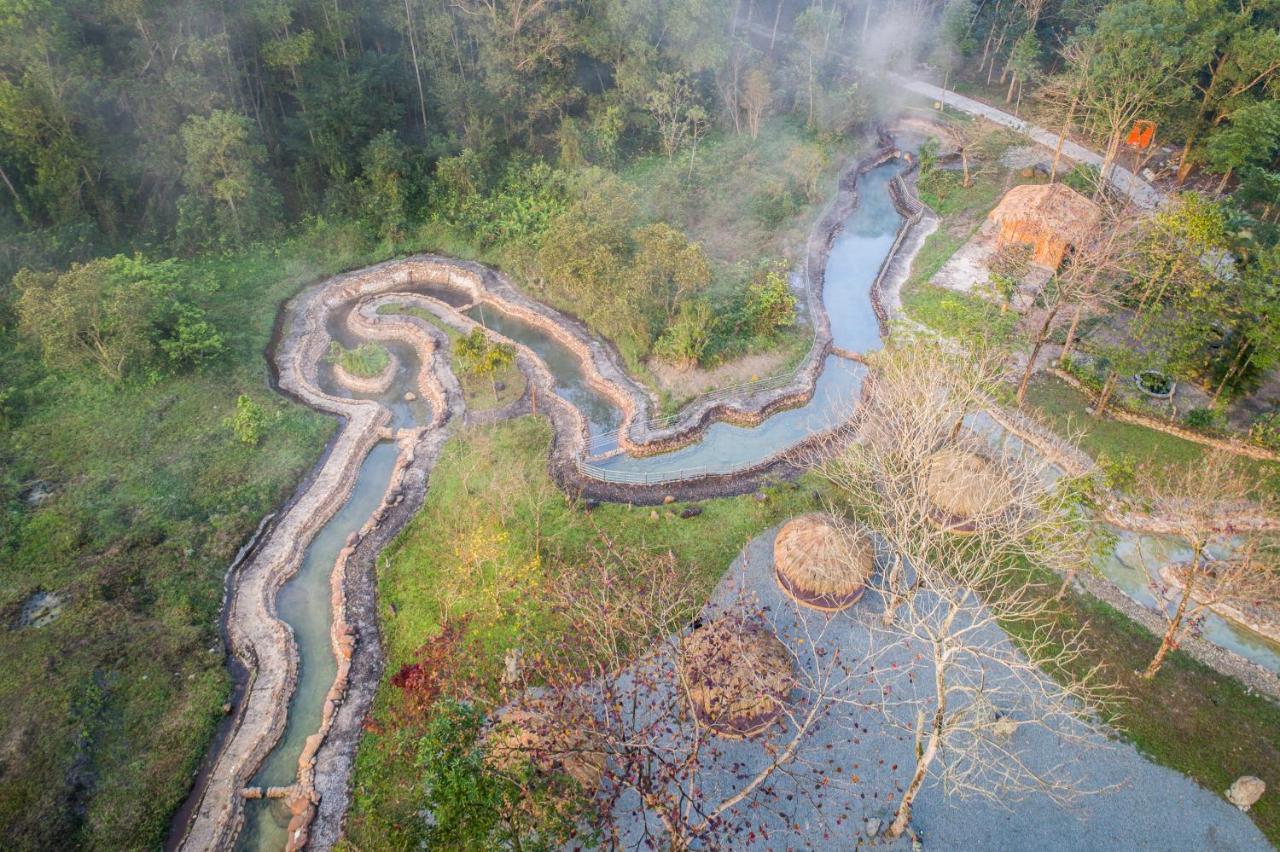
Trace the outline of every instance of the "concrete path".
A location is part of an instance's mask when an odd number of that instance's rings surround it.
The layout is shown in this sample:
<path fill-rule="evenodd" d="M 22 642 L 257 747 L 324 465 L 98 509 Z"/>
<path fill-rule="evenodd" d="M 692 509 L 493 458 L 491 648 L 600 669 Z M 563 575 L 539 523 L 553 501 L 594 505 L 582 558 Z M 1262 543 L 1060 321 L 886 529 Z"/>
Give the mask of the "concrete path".
<path fill-rule="evenodd" d="M 891 80 L 908 90 L 969 114 L 981 117 L 1011 129 L 1051 149 L 1056 148 L 1059 138 L 1057 133 L 1024 121 L 1010 114 L 976 100 L 926 82 L 890 74 Z M 1147 209 L 1158 207 L 1165 201 L 1165 195 L 1138 176 L 1114 163 L 1108 178 L 1111 184 L 1140 207 Z M 1084 163 L 1102 168 L 1103 156 L 1068 139 L 1064 142 L 1062 150 L 1065 157 L 1077 163 Z"/>

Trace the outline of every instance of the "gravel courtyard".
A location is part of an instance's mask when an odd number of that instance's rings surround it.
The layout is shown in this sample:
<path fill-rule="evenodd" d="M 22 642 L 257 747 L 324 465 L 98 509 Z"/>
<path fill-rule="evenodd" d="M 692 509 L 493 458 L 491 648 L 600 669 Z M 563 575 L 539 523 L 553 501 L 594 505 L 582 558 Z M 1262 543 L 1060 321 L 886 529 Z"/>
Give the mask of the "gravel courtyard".
<path fill-rule="evenodd" d="M 883 714 L 866 706 L 870 682 L 862 662 L 874 653 L 877 666 L 907 669 L 918 649 L 880 629 L 881 601 L 870 593 L 850 609 L 831 618 L 798 607 L 779 590 L 772 573 L 773 529 L 751 541 L 713 596 L 703 618 L 743 597 L 757 603 L 781 638 L 813 673 L 837 651 L 850 674 L 840 694 L 850 700 L 833 702 L 792 763 L 769 778 L 767 795 L 730 813 L 750 827 L 731 842 L 734 849 L 886 848 L 884 841 L 868 837 L 868 820 L 886 823 L 913 767 L 913 738 L 908 730 L 888 723 Z M 1247 815 L 1183 775 L 1146 760 L 1128 743 L 1096 736 L 1084 744 L 1036 727 L 1019 727 L 1010 745 L 1030 771 L 1070 778 L 1077 788 L 1096 792 L 1061 806 L 1042 792 L 1011 801 L 945 795 L 940 782 L 928 780 L 915 803 L 912 825 L 926 849 L 949 850 L 1264 850 L 1272 848 Z M 735 789 L 726 779 L 752 775 L 768 763 L 765 744 L 783 747 L 789 737 L 781 722 L 755 742 L 719 740 L 698 781 L 705 792 L 703 801 L 713 804 Z M 633 815 L 622 840 L 630 847 L 661 841 L 658 826 Z M 624 796 L 617 808 L 634 814 L 636 802 Z M 912 848 L 905 837 L 891 848 Z"/>

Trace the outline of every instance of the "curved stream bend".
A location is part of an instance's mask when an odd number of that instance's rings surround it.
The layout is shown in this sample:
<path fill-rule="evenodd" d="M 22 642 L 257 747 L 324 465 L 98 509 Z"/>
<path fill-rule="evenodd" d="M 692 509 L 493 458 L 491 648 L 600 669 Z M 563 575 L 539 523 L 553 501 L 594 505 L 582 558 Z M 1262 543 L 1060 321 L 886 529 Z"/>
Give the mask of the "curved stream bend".
<path fill-rule="evenodd" d="M 889 147 L 844 174 L 836 197 L 815 229 L 806 260 L 806 293 L 816 342 L 791 384 L 736 398 L 695 402 L 675 424 L 651 429 L 647 416 L 654 402 L 621 368 L 614 352 L 573 321 L 523 295 L 502 276 L 479 265 L 430 256 L 393 261 L 325 281 L 302 292 L 286 306 L 282 335 L 273 352 L 281 389 L 316 409 L 337 415 L 343 423 L 321 462 L 238 572 L 226 609 L 229 646 L 249 671 L 249 682 L 230 730 L 196 793 L 192 816 L 179 845 L 184 849 L 232 848 L 245 822 L 245 798 L 284 798 L 293 816 L 286 839 L 289 847 L 333 844 L 350 794 L 346 787 L 360 725 L 382 670 L 373 599 L 372 557 L 420 505 L 429 469 L 446 438 L 448 426 L 464 412 L 460 388 L 440 351 L 447 343 L 442 331 L 414 316 L 376 314 L 378 305 L 411 300 L 462 332 L 475 323 L 445 303 L 412 291 L 415 283 L 447 284 L 544 330 L 580 356 L 589 383 L 615 403 L 624 416 L 618 444 L 634 455 L 657 453 L 693 442 L 716 417 L 757 424 L 772 412 L 811 397 L 832 341 L 821 294 L 824 260 L 843 219 L 854 206 L 857 175 L 894 157 Z M 400 452 L 382 505 L 340 551 L 332 577 L 333 647 L 339 671 L 324 703 L 319 730 L 305 739 L 296 782 L 286 787 L 264 789 L 247 786 L 284 732 L 289 703 L 298 680 L 298 651 L 291 630 L 276 614 L 277 591 L 299 570 L 307 544 L 351 495 L 361 464 L 376 443 L 394 439 Z M 331 341 L 325 322 L 347 308 L 347 328 L 361 336 L 407 343 L 419 356 L 416 391 L 431 402 L 431 423 L 421 428 L 391 430 L 392 411 L 375 401 L 345 398 L 322 389 L 319 366 Z M 583 413 L 556 394 L 554 377 L 533 350 L 518 345 L 517 362 L 556 433 L 552 472 L 570 490 L 643 502 L 674 490 L 691 494 L 745 489 L 786 460 L 774 457 L 732 474 L 712 475 L 674 485 L 628 486 L 591 480 L 580 472 L 589 433 Z"/>
<path fill-rule="evenodd" d="M 336 842 L 350 797 L 348 784 L 360 727 L 381 675 L 372 564 L 377 552 L 420 506 L 429 472 L 453 422 L 463 413 L 461 392 L 441 353 L 446 337 L 433 323 L 412 315 L 378 312 L 393 304 L 424 309 L 441 324 L 465 334 L 478 324 L 463 310 L 484 304 L 549 336 L 575 356 L 587 384 L 622 414 L 614 450 L 635 460 L 695 444 L 715 421 L 757 425 L 779 410 L 809 402 L 826 367 L 833 365 L 831 323 L 823 297 L 825 269 L 834 239 L 855 205 L 857 177 L 896 156 L 888 144 L 844 174 L 838 193 L 810 237 L 802 282 L 816 339 L 791 380 L 694 400 L 671 422 L 650 420 L 655 400 L 625 372 L 615 352 L 575 321 L 522 294 L 504 276 L 478 264 L 427 255 L 389 262 L 318 283 L 291 301 L 275 357 L 282 389 L 318 409 L 339 415 L 345 422 L 316 473 L 244 567 L 228 603 L 228 633 L 233 650 L 252 673 L 245 700 L 201 790 L 182 847 L 192 849 L 230 848 L 246 820 L 243 799 L 265 796 L 285 799 L 292 814 L 286 845 L 327 847 Z M 297 570 L 308 542 L 350 495 L 361 463 L 377 441 L 395 439 L 400 453 L 382 504 L 339 553 L 332 577 L 333 647 L 339 670 L 324 703 L 319 730 L 305 739 L 293 785 L 267 789 L 246 786 L 281 737 L 298 674 L 298 652 L 290 630 L 276 615 L 276 593 Z M 721 473 L 686 476 L 674 481 L 608 481 L 591 463 L 601 436 L 577 406 L 557 392 L 557 378 L 535 350 L 491 330 L 490 335 L 513 344 L 530 391 L 512 413 L 534 406 L 552 421 L 554 435 L 550 467 L 559 484 L 569 493 L 641 503 L 661 501 L 668 493 L 687 500 L 752 490 L 764 476 L 790 467 L 793 452 L 844 427 L 841 421 L 812 430 L 798 443 Z M 335 316 L 352 336 L 406 344 L 419 362 L 415 387 L 431 404 L 431 422 L 423 428 L 390 430 L 391 412 L 377 401 L 345 399 L 322 390 L 318 366 L 331 340 L 327 324 Z M 896 177 L 885 186 L 903 223 L 870 285 L 870 306 L 883 333 L 886 309 L 935 220 Z M 1045 451 L 1061 443 L 1031 424 L 997 417 L 999 423 Z M 441 285 L 461 299 L 439 299 Z"/>

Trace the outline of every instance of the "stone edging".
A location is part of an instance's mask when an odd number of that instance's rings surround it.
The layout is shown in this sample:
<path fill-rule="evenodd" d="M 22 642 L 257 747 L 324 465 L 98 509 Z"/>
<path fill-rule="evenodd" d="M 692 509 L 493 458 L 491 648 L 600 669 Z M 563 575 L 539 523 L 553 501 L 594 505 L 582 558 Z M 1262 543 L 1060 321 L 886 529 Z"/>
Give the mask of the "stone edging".
<path fill-rule="evenodd" d="M 244 787 L 283 734 L 289 700 L 296 686 L 298 658 L 291 630 L 276 614 L 277 591 L 299 568 L 308 543 L 350 496 L 360 467 L 375 443 L 393 437 L 386 427 L 391 414 L 375 401 L 338 398 L 319 389 L 316 373 L 329 337 L 322 321 L 331 307 L 324 284 L 306 290 L 287 305 L 284 320 L 288 331 L 274 350 L 280 388 L 316 409 L 339 416 L 344 422 L 330 443 L 319 469 L 303 486 L 241 571 L 227 605 L 227 636 L 232 651 L 246 667 L 249 679 L 235 719 L 205 779 L 179 847 L 186 849 L 230 848 L 244 823 L 243 798 L 270 795 L 288 798 L 296 816 L 289 833 L 302 842 L 318 797 L 313 786 L 313 758 L 346 688 L 344 659 L 349 658 L 353 633 L 342 614 L 346 606 L 335 607 L 334 644 L 340 672 L 326 702 L 323 728 L 307 740 L 300 762 L 299 783 L 278 791 Z M 453 411 L 461 411 L 461 392 L 449 370 L 429 367 L 441 360 L 431 357 L 444 335 L 435 332 L 412 341 L 424 361 L 418 384 L 425 395 L 443 402 L 452 398 L 456 406 L 436 405 L 432 425 L 441 426 Z M 403 478 L 406 454 L 401 456 L 393 485 Z M 337 570 L 339 576 L 350 551 L 345 549 Z"/>
<path fill-rule="evenodd" d="M 1106 414 L 1113 419 L 1155 430 L 1205 446 L 1262 461 L 1280 461 L 1280 454 L 1262 447 L 1234 439 L 1212 437 L 1193 430 L 1175 425 L 1150 416 L 1134 412 L 1120 405 L 1114 403 L 1109 405 Z M 1098 394 L 1074 376 L 1058 367 L 1049 366 L 1046 371 L 1085 394 L 1092 404 L 1096 401 Z"/>

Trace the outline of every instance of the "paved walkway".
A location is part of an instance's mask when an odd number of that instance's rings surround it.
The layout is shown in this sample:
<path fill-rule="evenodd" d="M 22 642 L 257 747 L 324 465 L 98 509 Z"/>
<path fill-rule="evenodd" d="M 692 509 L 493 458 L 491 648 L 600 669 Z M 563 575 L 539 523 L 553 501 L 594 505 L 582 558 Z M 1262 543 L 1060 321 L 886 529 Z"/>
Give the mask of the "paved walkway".
<path fill-rule="evenodd" d="M 1026 122 L 1010 114 L 976 100 L 926 82 L 890 74 L 890 79 L 910 91 L 924 96 L 971 115 L 979 116 L 1011 129 L 1051 149 L 1056 148 L 1059 137 L 1057 133 Z M 1161 205 L 1165 199 L 1164 194 L 1130 171 L 1114 163 L 1109 176 L 1110 183 L 1140 207 L 1150 209 Z M 1103 156 L 1068 139 L 1063 144 L 1062 152 L 1068 159 L 1102 168 Z"/>

